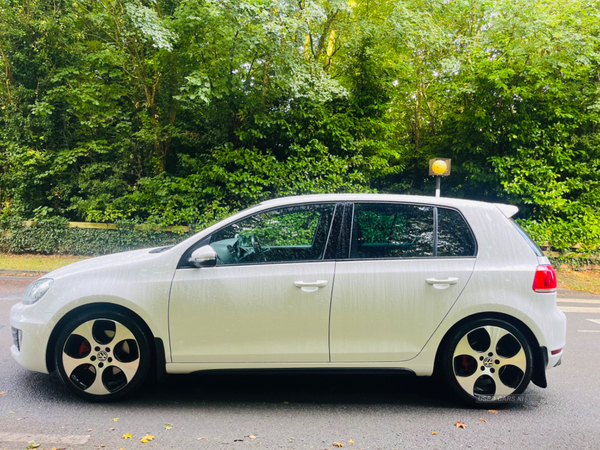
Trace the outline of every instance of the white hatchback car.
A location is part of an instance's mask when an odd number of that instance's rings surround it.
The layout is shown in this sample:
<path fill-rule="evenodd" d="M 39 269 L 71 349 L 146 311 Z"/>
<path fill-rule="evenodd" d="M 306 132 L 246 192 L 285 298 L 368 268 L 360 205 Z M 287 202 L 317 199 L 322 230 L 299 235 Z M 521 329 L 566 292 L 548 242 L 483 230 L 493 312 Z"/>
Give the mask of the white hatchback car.
<path fill-rule="evenodd" d="M 390 369 L 426 377 L 436 370 L 444 374 L 453 390 L 466 401 L 502 400 L 524 391 L 530 381 L 546 388 L 546 370 L 559 364 L 565 347 L 566 318 L 556 305 L 556 276 L 547 258 L 510 217 L 519 210 L 514 206 L 444 198 L 363 194 L 341 194 L 291 197 L 268 201 L 227 218 L 173 247 L 134 251 L 91 259 L 61 268 L 30 284 L 21 302 L 11 309 L 14 358 L 27 369 L 47 373 L 56 369 L 65 385 L 79 396 L 96 401 L 114 400 L 136 389 L 150 372 L 160 375 L 220 369 Z"/>

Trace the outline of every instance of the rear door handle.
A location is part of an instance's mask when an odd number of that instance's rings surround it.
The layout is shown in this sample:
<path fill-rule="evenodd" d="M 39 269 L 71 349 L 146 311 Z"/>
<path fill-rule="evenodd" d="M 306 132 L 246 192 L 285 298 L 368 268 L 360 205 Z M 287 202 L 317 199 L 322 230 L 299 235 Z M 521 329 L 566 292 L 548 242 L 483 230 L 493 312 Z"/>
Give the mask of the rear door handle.
<path fill-rule="evenodd" d="M 317 290 L 318 290 L 318 288 L 327 286 L 328 282 L 327 280 L 318 280 L 315 282 L 310 282 L 298 281 L 294 282 L 294 286 L 301 288 L 303 291 L 308 292 L 313 292 Z"/>
<path fill-rule="evenodd" d="M 458 278 L 454 277 L 449 277 L 445 279 L 427 278 L 426 281 L 429 285 L 434 285 L 432 286 L 436 289 L 446 289 L 450 287 L 450 285 L 454 285 L 458 283 Z"/>

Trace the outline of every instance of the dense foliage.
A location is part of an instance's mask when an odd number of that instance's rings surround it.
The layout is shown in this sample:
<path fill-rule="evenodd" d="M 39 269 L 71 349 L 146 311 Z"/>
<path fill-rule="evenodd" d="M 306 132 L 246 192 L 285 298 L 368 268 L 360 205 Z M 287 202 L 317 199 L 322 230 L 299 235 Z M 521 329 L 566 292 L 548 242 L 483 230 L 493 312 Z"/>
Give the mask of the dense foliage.
<path fill-rule="evenodd" d="M 201 226 L 233 211 L 274 196 L 320 192 L 375 191 L 432 195 L 434 182 L 426 175 L 429 157 L 452 158 L 452 176 L 443 180 L 443 195 L 518 204 L 524 224 L 538 239 L 562 248 L 581 241 L 584 250 L 600 246 L 600 152 L 599 51 L 600 11 L 596 2 L 573 0 L 293 0 L 0 0 L 0 198 L 3 216 L 42 220 L 51 217 L 91 221 L 139 220 L 163 225 L 186 224 Z"/>
<path fill-rule="evenodd" d="M 190 233 L 177 233 L 161 231 L 147 227 L 140 229 L 136 228 L 134 223 L 127 221 L 118 221 L 116 229 L 88 229 L 68 227 L 68 220 L 57 217 L 41 220 L 30 226 L 24 226 L 20 220 L 12 220 L 0 222 L 0 251 L 17 254 L 23 253 L 59 254 L 64 253 L 74 255 L 101 255 L 142 248 L 169 246 L 176 244 L 189 237 Z"/>

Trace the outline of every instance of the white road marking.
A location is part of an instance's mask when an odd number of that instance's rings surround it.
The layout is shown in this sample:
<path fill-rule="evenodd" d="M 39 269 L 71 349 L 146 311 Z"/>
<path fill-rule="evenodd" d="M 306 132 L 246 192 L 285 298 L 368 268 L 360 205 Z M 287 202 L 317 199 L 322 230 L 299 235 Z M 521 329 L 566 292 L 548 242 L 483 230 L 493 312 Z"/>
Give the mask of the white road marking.
<path fill-rule="evenodd" d="M 600 324 L 600 319 L 585 319 L 587 320 L 595 323 Z"/>
<path fill-rule="evenodd" d="M 583 332 L 596 333 L 600 333 L 600 330 L 578 330 L 578 332 Z"/>
<path fill-rule="evenodd" d="M 600 300 L 584 299 L 564 298 L 559 298 L 558 297 L 557 302 L 561 303 L 577 303 L 596 304 L 600 304 Z"/>
<path fill-rule="evenodd" d="M 65 436 L 40 434 L 20 433 L 14 433 L 0 432 L 0 442 L 8 441 L 9 442 L 25 442 L 34 441 L 45 445 L 54 444 L 81 445 L 86 443 L 90 439 L 91 435 L 69 435 Z"/>
<path fill-rule="evenodd" d="M 564 306 L 560 306 L 559 309 L 564 312 L 583 313 L 600 314 L 600 307 L 596 308 L 592 307 L 582 307 Z"/>

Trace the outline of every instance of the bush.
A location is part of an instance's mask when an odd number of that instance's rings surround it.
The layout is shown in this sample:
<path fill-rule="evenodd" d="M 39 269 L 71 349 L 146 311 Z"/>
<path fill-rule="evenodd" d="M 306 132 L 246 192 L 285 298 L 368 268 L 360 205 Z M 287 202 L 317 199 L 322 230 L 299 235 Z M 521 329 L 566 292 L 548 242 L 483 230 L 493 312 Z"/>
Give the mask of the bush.
<path fill-rule="evenodd" d="M 101 255 L 142 248 L 174 245 L 189 237 L 191 233 L 178 233 L 149 229 L 135 229 L 135 223 L 129 222 L 116 223 L 118 229 L 95 229 L 69 228 L 67 219 L 53 217 L 36 222 L 30 226 L 26 226 L 21 218 L 4 219 L 0 224 L 0 251 L 14 253 L 70 254 L 75 255 Z"/>

